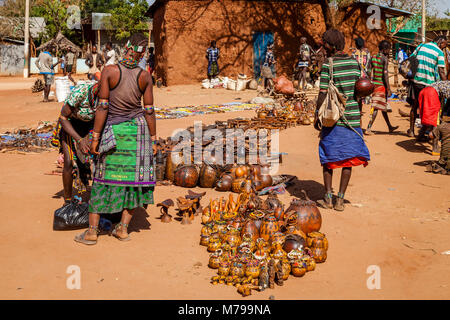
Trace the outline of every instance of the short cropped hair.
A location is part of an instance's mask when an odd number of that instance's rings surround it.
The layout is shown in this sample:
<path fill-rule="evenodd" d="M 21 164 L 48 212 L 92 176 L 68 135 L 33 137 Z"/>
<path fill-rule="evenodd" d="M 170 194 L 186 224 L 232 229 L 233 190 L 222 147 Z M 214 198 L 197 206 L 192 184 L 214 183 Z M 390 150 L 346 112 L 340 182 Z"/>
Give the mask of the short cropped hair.
<path fill-rule="evenodd" d="M 130 42 L 132 46 L 141 46 L 145 47 L 148 46 L 148 39 L 144 34 L 140 33 L 134 33 L 129 39 Z"/>
<path fill-rule="evenodd" d="M 379 50 L 386 50 L 391 48 L 391 44 L 390 42 L 386 40 L 382 40 L 379 44 Z"/>
<path fill-rule="evenodd" d="M 327 43 L 334 48 L 339 51 L 343 50 L 345 47 L 345 38 L 343 34 L 339 30 L 333 29 L 328 29 L 323 35 L 323 41 Z"/>

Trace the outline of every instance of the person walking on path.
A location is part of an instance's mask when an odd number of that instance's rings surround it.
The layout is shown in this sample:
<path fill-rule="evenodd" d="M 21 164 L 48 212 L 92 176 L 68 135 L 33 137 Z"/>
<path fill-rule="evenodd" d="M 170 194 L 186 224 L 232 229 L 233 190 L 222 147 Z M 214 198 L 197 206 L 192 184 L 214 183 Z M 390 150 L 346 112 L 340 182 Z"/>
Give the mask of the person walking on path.
<path fill-rule="evenodd" d="M 218 47 L 217 49 L 216 42 L 215 40 L 211 41 L 210 46 L 206 51 L 206 59 L 208 60 L 208 64 L 207 73 L 209 80 L 216 78 L 220 71 L 218 63 L 218 59 L 220 58 L 220 51 Z"/>
<path fill-rule="evenodd" d="M 49 99 L 48 99 L 51 87 L 54 81 L 54 67 L 61 63 L 62 63 L 63 59 L 58 59 L 57 63 L 53 64 L 53 56 L 56 52 L 56 46 L 51 46 L 48 51 L 43 51 L 39 54 L 38 58 L 35 62 L 36 67 L 38 68 L 44 79 L 44 97 L 43 102 L 49 102 Z"/>
<path fill-rule="evenodd" d="M 379 110 L 381 111 L 384 119 L 388 127 L 389 132 L 391 133 L 398 129 L 398 126 L 392 126 L 388 114 L 388 99 L 392 94 L 389 83 L 388 64 L 389 56 L 391 48 L 391 44 L 386 40 L 384 40 L 379 43 L 379 53 L 371 58 L 372 81 L 375 87 L 372 97 L 372 107 L 370 113 L 371 117 L 367 128 L 365 132 L 366 135 L 372 135 L 373 133 L 371 129 Z"/>
<path fill-rule="evenodd" d="M 361 77 L 370 77 L 370 62 L 371 58 L 370 51 L 365 47 L 365 43 L 364 38 L 358 37 L 355 39 L 355 43 L 356 49 L 352 53 L 352 57 L 359 63 L 361 71 Z M 365 101 L 366 104 L 368 104 L 370 99 L 371 98 L 367 97 L 358 99 L 359 108 L 361 113 L 362 111 L 363 102 Z"/>
<path fill-rule="evenodd" d="M 447 46 L 447 38 L 444 36 L 438 36 L 431 42 L 420 45 L 415 50 L 412 55 L 416 57 L 418 61 L 417 70 L 412 82 L 411 94 L 409 98 L 412 102 L 412 106 L 410 116 L 410 127 L 407 132 L 410 137 L 414 137 L 414 128 L 416 119 L 418 115 L 419 103 L 419 95 L 421 90 L 426 87 L 439 80 L 446 80 L 445 59 L 444 54 L 442 50 Z"/>
<path fill-rule="evenodd" d="M 126 44 L 126 54 L 119 64 L 107 66 L 102 73 L 100 85 L 99 99 L 92 136 L 91 153 L 97 155 L 95 170 L 89 205 L 89 229 L 76 236 L 74 240 L 87 245 L 97 244 L 100 214 L 110 214 L 122 212 L 121 222 L 115 226 L 112 235 L 122 241 L 129 241 L 128 226 L 137 208 L 153 204 L 153 195 L 155 183 L 153 160 L 153 143 L 156 139 L 156 121 L 153 103 L 153 93 L 151 77 L 148 72 L 139 68 L 138 64 L 145 52 L 148 42 L 147 37 L 141 34 L 134 34 Z"/>
<path fill-rule="evenodd" d="M 331 57 L 333 66 L 331 71 L 329 61 L 325 62 L 322 67 L 320 83 L 320 90 L 317 103 L 315 126 L 317 129 L 318 119 L 318 110 L 326 98 L 330 80 L 332 74 L 334 83 L 340 93 L 347 97 L 344 114 L 345 120 L 341 117 L 333 127 L 322 127 L 320 132 L 319 155 L 323 171 L 324 184 L 326 192 L 323 200 L 317 202 L 323 207 L 329 209 L 333 208 L 332 178 L 334 169 L 342 168 L 339 190 L 334 208 L 336 211 L 344 211 L 344 198 L 352 173 L 352 167 L 362 165 L 367 166 L 370 159 L 369 151 L 362 137 L 362 131 L 360 127 L 360 121 L 361 115 L 355 95 L 355 87 L 356 81 L 360 78 L 361 72 L 357 61 L 343 52 L 345 45 L 345 39 L 343 34 L 339 31 L 334 29 L 329 29 L 323 35 L 323 41 L 329 57 Z"/>

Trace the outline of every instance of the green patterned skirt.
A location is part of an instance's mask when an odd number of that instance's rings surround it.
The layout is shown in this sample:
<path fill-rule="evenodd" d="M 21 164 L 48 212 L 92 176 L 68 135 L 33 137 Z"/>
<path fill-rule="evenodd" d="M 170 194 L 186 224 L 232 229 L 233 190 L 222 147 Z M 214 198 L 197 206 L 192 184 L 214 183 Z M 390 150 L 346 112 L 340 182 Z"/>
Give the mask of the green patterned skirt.
<path fill-rule="evenodd" d="M 154 187 L 139 187 L 117 186 L 102 184 L 94 182 L 92 186 L 89 204 L 89 212 L 101 214 L 111 214 L 120 212 L 125 209 L 133 209 L 144 206 L 146 204 L 153 204 L 154 202 L 153 195 Z"/>
<path fill-rule="evenodd" d="M 102 136 L 99 148 L 100 156 L 97 160 L 89 205 L 89 211 L 93 213 L 108 214 L 118 213 L 125 209 L 134 209 L 149 204 L 154 204 L 153 195 L 155 182 L 153 156 L 151 145 L 151 137 L 144 117 L 139 117 L 116 125 L 106 126 Z"/>

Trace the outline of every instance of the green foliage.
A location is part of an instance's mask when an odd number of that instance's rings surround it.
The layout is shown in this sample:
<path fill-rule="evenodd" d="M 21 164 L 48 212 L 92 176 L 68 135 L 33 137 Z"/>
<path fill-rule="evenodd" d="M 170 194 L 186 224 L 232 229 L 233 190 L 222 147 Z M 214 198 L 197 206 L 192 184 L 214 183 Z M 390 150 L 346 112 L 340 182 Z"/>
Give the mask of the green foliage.
<path fill-rule="evenodd" d="M 431 17 L 427 17 L 426 20 L 426 30 L 430 31 L 449 30 L 450 30 L 450 18 L 441 18 Z M 449 13 L 447 10 L 446 15 L 449 15 Z"/>
<path fill-rule="evenodd" d="M 93 12 L 98 13 L 107 13 L 111 11 L 114 7 L 113 1 L 109 0 L 82 0 L 80 4 L 80 6 L 82 18 L 86 18 L 91 17 L 91 16 Z"/>
<path fill-rule="evenodd" d="M 67 25 L 67 21 L 69 17 L 67 10 L 67 6 L 74 4 L 78 4 L 79 1 L 69 1 L 47 0 L 42 0 L 39 4 L 31 7 L 30 10 L 30 16 L 44 17 L 46 24 L 46 32 L 42 34 L 39 40 L 46 41 L 54 37 L 61 31 L 63 35 L 69 38 L 76 33 L 74 30 L 70 30 Z"/>
<path fill-rule="evenodd" d="M 109 31 L 118 39 L 123 39 L 128 37 L 135 32 L 141 32 L 145 33 L 148 29 L 145 16 L 144 15 L 148 8 L 148 4 L 146 0 L 81 0 L 81 6 L 82 18 L 86 18 L 91 17 L 92 13 L 111 13 L 111 18 L 109 21 L 110 27 L 115 30 Z"/>
<path fill-rule="evenodd" d="M 140 32 L 147 34 L 148 26 L 144 15 L 148 9 L 148 5 L 147 1 L 143 0 L 110 0 L 113 7 L 109 12 L 112 16 L 111 17 L 111 23 L 115 30 L 115 35 L 117 39 L 123 39 L 131 36 L 133 33 Z"/>

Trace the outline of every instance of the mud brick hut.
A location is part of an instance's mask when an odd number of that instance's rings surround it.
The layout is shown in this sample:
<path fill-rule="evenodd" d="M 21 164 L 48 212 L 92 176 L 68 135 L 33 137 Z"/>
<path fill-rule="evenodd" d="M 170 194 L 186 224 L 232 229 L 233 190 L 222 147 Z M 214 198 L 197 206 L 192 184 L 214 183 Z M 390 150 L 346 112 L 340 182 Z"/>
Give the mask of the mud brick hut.
<path fill-rule="evenodd" d="M 316 45 L 326 28 L 320 4 L 317 0 L 240 1 L 232 0 L 156 0 L 150 7 L 146 15 L 153 18 L 153 34 L 157 66 L 156 72 L 166 85 L 196 83 L 206 77 L 207 60 L 205 54 L 211 40 L 216 40 L 221 52 L 219 63 L 221 75 L 236 77 L 240 72 L 256 79 L 259 75 L 261 62 L 264 58 L 266 44 L 270 41 L 274 41 L 277 60 L 277 73 L 291 75 L 299 47 L 300 37 L 305 36 L 310 44 Z M 367 45 L 371 51 L 376 52 L 377 43 L 386 37 L 386 17 L 404 15 L 404 11 L 382 8 L 380 30 L 369 30 L 366 22 L 370 15 L 366 12 L 369 3 L 354 3 L 339 11 L 335 17 L 337 27 L 346 35 L 346 50 L 353 46 L 353 39 L 359 35 L 366 39 Z"/>

